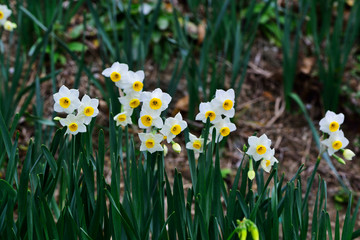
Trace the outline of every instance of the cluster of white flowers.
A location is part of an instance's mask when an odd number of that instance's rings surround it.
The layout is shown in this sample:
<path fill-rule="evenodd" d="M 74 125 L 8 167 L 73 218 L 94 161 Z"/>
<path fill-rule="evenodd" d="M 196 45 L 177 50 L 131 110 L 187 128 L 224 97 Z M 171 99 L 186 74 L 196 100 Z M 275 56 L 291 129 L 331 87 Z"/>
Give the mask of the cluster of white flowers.
<path fill-rule="evenodd" d="M 261 159 L 261 166 L 265 172 L 270 172 L 272 166 L 276 163 L 278 163 L 278 160 L 274 157 L 275 151 L 274 149 L 271 149 L 271 140 L 266 136 L 268 135 L 264 134 L 259 137 L 253 136 L 252 136 L 248 138 L 248 142 L 249 146 L 246 152 L 247 155 L 251 156 L 254 161 L 260 161 Z"/>
<path fill-rule="evenodd" d="M 10 15 L 11 15 L 12 11 L 5 5 L 0 5 L 0 25 L 4 27 L 4 29 L 8 31 L 12 31 L 17 27 L 16 23 L 10 22 L 12 21 L 7 20 Z"/>
<path fill-rule="evenodd" d="M 168 108 L 168 106 L 171 100 L 171 96 L 158 88 L 151 92 L 143 91 L 143 83 L 145 75 L 143 71 L 134 72 L 128 69 L 128 65 L 116 62 L 109 68 L 105 69 L 102 73 L 105 77 L 109 77 L 119 89 L 122 89 L 121 94 L 125 93 L 125 95 L 120 97 L 119 100 L 122 105 L 122 111 L 114 117 L 117 125 L 125 126 L 132 123 L 131 119 L 134 109 L 140 106 L 140 103 L 142 103 L 138 125 L 141 128 L 146 130 L 146 133 L 139 133 L 139 137 L 141 141 L 140 151 L 148 151 L 151 153 L 158 151 L 163 151 L 166 146 L 162 147 L 161 142 L 165 140 L 169 143 L 172 143 L 174 150 L 178 151 L 178 145 L 172 140 L 187 127 L 187 123 L 183 119 L 181 113 L 177 113 L 175 117 L 170 117 L 164 120 L 161 117 L 161 113 Z"/>
<path fill-rule="evenodd" d="M 348 139 L 344 135 L 343 131 L 339 129 L 341 125 L 344 121 L 344 114 L 340 113 L 341 114 L 336 114 L 331 111 L 327 111 L 324 118 L 320 120 L 319 124 L 320 126 L 320 130 L 324 133 L 323 140 L 321 142 L 327 151 L 330 156 L 334 156 L 339 162 L 344 163 L 341 159 L 333 154 L 340 150 L 343 154 L 345 159 L 350 160 L 356 155 L 352 151 L 348 149 L 344 149 L 349 143 Z"/>
<path fill-rule="evenodd" d="M 67 134 L 69 133 L 75 135 L 79 132 L 86 132 L 86 127 L 91 121 L 93 117 L 97 116 L 99 112 L 98 110 L 99 100 L 97 99 L 91 99 L 86 93 L 82 98 L 80 102 L 79 97 L 79 91 L 75 89 L 69 89 L 63 85 L 58 92 L 53 95 L 53 98 L 55 102 L 54 107 L 54 111 L 61 113 L 66 113 L 68 114 L 66 118 L 55 118 L 60 121 L 61 125 L 67 127 Z"/>
<path fill-rule="evenodd" d="M 216 142 L 220 142 L 223 138 L 227 136 L 232 132 L 236 130 L 235 124 L 231 123 L 230 118 L 234 117 L 235 111 L 234 107 L 235 97 L 234 90 L 230 89 L 226 91 L 218 89 L 215 94 L 215 98 L 208 102 L 200 103 L 199 108 L 199 112 L 196 116 L 196 120 L 200 120 L 204 123 L 206 123 L 208 117 L 212 125 L 209 130 L 210 139 L 214 128 L 216 133 Z M 199 138 L 194 135 L 190 133 L 189 138 L 190 141 L 186 144 L 186 148 L 193 150 L 199 153 L 203 151 L 204 138 L 200 137 Z"/>

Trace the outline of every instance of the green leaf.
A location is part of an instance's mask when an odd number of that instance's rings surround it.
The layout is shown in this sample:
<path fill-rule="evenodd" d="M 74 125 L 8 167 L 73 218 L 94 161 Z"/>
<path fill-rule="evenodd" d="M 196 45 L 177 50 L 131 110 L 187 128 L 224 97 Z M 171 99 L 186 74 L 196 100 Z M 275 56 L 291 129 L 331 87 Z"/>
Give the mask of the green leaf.
<path fill-rule="evenodd" d="M 88 48 L 86 45 L 80 42 L 72 42 L 68 44 L 68 48 L 72 51 L 77 52 L 84 52 L 82 51 L 86 52 Z"/>

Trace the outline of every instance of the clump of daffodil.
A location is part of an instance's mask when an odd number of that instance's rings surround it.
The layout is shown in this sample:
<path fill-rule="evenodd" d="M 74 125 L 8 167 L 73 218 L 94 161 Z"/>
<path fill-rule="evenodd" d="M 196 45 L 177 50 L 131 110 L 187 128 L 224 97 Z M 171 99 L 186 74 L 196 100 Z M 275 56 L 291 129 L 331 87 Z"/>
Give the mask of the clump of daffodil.
<path fill-rule="evenodd" d="M 334 154 L 339 151 L 343 153 L 344 158 L 347 160 L 351 160 L 356 155 L 349 149 L 344 149 L 349 143 L 348 139 L 344 135 L 343 131 L 339 128 L 344 121 L 344 113 L 337 114 L 331 111 L 327 111 L 324 118 L 320 120 L 319 124 L 320 126 L 320 130 L 324 133 L 322 137 L 323 140 L 321 141 L 322 147 L 322 151 L 327 151 L 328 154 L 336 159 L 340 164 L 345 164 L 345 160 L 338 156 Z M 320 156 L 323 153 L 321 152 Z"/>
<path fill-rule="evenodd" d="M 67 127 L 66 133 L 69 134 L 75 135 L 80 132 L 86 132 L 86 125 L 90 123 L 92 119 L 98 115 L 99 111 L 98 109 L 99 101 L 98 99 L 91 99 L 88 95 L 84 95 L 81 101 L 79 99 L 79 91 L 76 89 L 69 89 L 64 85 L 60 87 L 59 91 L 53 95 L 54 102 L 54 111 L 61 113 L 63 112 L 68 114 L 65 118 L 55 117 L 54 120 L 58 120 L 62 126 Z"/>
<path fill-rule="evenodd" d="M 119 89 L 120 94 L 119 101 L 122 105 L 119 113 L 113 118 L 117 126 L 125 126 L 132 123 L 131 117 L 135 109 L 139 107 L 142 103 L 138 124 L 139 128 L 145 129 L 146 133 L 139 134 L 141 142 L 140 151 L 149 151 L 150 153 L 167 150 L 167 146 L 161 146 L 161 142 L 165 140 L 169 143 L 183 130 L 187 127 L 187 123 L 183 121 L 180 112 L 173 118 L 169 118 L 165 121 L 165 125 L 160 113 L 167 109 L 172 97 L 158 88 L 151 92 L 143 91 L 145 74 L 142 70 L 136 72 L 129 70 L 128 65 L 123 63 L 115 62 L 111 67 L 104 70 L 102 74 L 110 79 Z M 174 145 L 173 149 L 178 152 L 181 151 L 180 145 Z"/>
<path fill-rule="evenodd" d="M 199 112 L 194 119 L 207 123 L 208 118 L 211 125 L 208 135 L 211 141 L 214 128 L 215 130 L 215 142 L 220 142 L 223 138 L 228 136 L 232 132 L 236 130 L 236 125 L 232 123 L 230 119 L 234 116 L 235 112 L 234 105 L 235 107 L 235 97 L 234 90 L 230 89 L 226 91 L 220 89 L 216 89 L 215 98 L 208 102 L 204 102 L 200 103 L 199 108 Z M 204 140 L 201 136 L 198 138 L 194 135 L 190 133 L 189 138 L 190 142 L 186 143 L 186 148 L 190 150 L 194 150 L 195 152 L 200 153 L 203 151 Z"/>

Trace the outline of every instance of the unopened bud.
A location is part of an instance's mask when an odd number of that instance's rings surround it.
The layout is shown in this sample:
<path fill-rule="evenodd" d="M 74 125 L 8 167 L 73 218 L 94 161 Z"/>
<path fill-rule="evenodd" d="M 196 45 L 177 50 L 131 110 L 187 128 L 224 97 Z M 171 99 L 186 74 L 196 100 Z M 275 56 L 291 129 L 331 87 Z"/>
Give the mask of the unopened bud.
<path fill-rule="evenodd" d="M 251 228 L 250 226 L 250 229 L 249 229 L 252 236 L 253 240 L 259 240 L 259 234 L 258 229 L 254 224 Z"/>
<path fill-rule="evenodd" d="M 257 226 L 252 221 L 248 220 L 247 219 L 248 229 L 250 232 L 253 240 L 259 240 L 259 234 Z"/>
<path fill-rule="evenodd" d="M 166 156 L 168 152 L 168 149 L 166 145 L 163 145 L 163 150 L 164 156 Z"/>
<path fill-rule="evenodd" d="M 244 144 L 243 147 L 243 151 L 246 152 L 248 148 L 246 144 Z"/>
<path fill-rule="evenodd" d="M 57 117 L 52 118 L 54 119 L 52 120 L 57 121 L 61 120 L 61 118 L 57 116 Z"/>
<path fill-rule="evenodd" d="M 253 170 L 249 170 L 248 173 L 248 177 L 251 181 L 252 180 L 255 178 L 255 171 Z"/>
<path fill-rule="evenodd" d="M 246 227 L 242 227 L 238 233 L 238 236 L 240 240 L 246 240 L 247 236 L 247 231 Z"/>
<path fill-rule="evenodd" d="M 176 143 L 172 144 L 172 146 L 173 150 L 177 153 L 180 153 L 181 151 L 181 146 L 177 143 Z"/>
<path fill-rule="evenodd" d="M 352 159 L 355 155 L 355 154 L 352 150 L 348 149 L 346 149 L 343 151 L 343 155 L 346 160 L 352 160 Z"/>
<path fill-rule="evenodd" d="M 340 157 L 334 154 L 332 156 L 340 163 L 344 165 L 347 163 Z"/>

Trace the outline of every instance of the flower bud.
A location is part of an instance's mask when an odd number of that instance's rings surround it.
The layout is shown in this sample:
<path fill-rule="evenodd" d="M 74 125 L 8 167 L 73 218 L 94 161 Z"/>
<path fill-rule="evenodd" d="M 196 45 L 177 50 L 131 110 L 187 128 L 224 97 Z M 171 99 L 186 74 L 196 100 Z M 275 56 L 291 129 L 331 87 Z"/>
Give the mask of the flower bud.
<path fill-rule="evenodd" d="M 247 236 L 247 231 L 246 227 L 242 227 L 238 233 L 239 240 L 246 240 Z"/>
<path fill-rule="evenodd" d="M 346 160 L 352 160 L 352 159 L 355 155 L 355 154 L 352 150 L 348 149 L 346 149 L 343 151 L 343 155 Z"/>
<path fill-rule="evenodd" d="M 259 240 L 259 234 L 257 226 L 252 221 L 248 220 L 247 219 L 248 229 L 250 232 L 253 240 Z"/>
<path fill-rule="evenodd" d="M 180 153 L 181 151 L 181 146 L 177 143 L 176 143 L 172 144 L 172 146 L 173 150 L 177 153 Z"/>
<path fill-rule="evenodd" d="M 54 119 L 52 120 L 57 121 L 61 120 L 61 118 L 57 116 L 57 117 L 52 118 Z"/>
<path fill-rule="evenodd" d="M 163 145 L 163 150 L 164 148 L 163 154 L 164 152 L 164 157 L 167 155 L 168 151 L 168 149 L 166 145 Z"/>
<path fill-rule="evenodd" d="M 347 163 L 340 157 L 334 154 L 332 156 L 340 163 L 344 165 Z"/>
<path fill-rule="evenodd" d="M 253 240 L 259 240 L 259 235 L 258 228 L 254 225 L 252 226 L 251 226 L 249 230 L 250 230 Z"/>
<path fill-rule="evenodd" d="M 251 180 L 253 180 L 255 176 L 255 171 L 253 170 L 249 170 L 248 173 L 248 178 Z"/>

